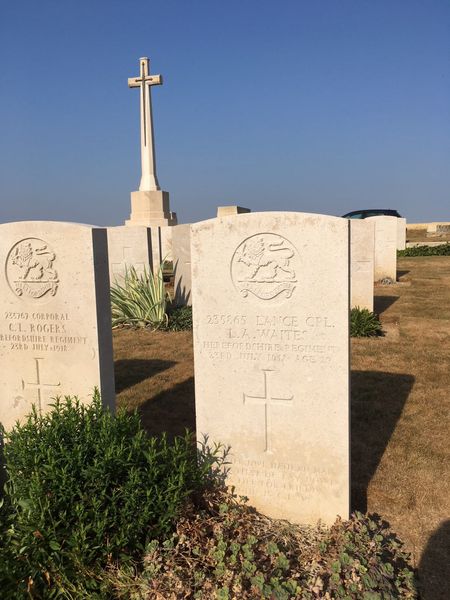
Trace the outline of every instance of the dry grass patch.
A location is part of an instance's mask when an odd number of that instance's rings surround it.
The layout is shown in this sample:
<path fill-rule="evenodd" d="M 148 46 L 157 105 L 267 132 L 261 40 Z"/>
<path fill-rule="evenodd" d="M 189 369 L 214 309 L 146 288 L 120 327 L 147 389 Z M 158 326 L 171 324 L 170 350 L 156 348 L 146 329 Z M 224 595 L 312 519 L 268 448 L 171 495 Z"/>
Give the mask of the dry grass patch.
<path fill-rule="evenodd" d="M 354 509 L 380 513 L 406 543 L 421 577 L 425 600 L 447 600 L 450 596 L 450 455 L 448 442 L 450 405 L 450 257 L 417 257 L 399 259 L 400 283 L 388 286 L 377 286 L 375 307 L 388 334 L 383 338 L 352 340 L 352 501 Z M 165 430 L 173 435 L 195 427 L 192 336 L 190 332 L 177 333 L 124 330 L 114 331 L 118 404 L 132 408 L 139 407 L 146 429 L 153 435 Z"/>

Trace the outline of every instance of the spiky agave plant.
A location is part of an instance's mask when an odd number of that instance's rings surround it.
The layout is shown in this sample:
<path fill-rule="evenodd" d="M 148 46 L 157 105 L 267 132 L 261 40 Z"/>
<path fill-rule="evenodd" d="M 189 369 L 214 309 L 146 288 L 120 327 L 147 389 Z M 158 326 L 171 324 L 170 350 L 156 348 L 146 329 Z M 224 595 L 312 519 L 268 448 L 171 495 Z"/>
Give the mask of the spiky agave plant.
<path fill-rule="evenodd" d="M 115 282 L 111 288 L 112 324 L 114 328 L 123 325 L 139 327 L 150 327 L 156 329 L 163 325 L 167 325 L 167 316 L 166 309 L 167 303 L 170 299 L 164 285 L 163 274 L 163 263 L 156 272 L 152 273 L 145 268 L 143 274 L 138 274 L 133 266 L 126 268 L 124 279 L 122 283 Z"/>

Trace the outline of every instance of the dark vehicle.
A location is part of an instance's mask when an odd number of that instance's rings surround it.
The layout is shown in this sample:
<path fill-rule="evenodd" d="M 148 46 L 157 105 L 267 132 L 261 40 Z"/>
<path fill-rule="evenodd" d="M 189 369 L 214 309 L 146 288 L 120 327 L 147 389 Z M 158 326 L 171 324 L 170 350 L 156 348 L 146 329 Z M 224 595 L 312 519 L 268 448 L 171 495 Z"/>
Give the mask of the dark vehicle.
<path fill-rule="evenodd" d="M 369 217 L 378 216 L 393 216 L 401 219 L 401 215 L 396 210 L 390 209 L 365 209 L 363 210 L 353 211 L 342 215 L 343 218 L 354 219 L 364 219 Z"/>

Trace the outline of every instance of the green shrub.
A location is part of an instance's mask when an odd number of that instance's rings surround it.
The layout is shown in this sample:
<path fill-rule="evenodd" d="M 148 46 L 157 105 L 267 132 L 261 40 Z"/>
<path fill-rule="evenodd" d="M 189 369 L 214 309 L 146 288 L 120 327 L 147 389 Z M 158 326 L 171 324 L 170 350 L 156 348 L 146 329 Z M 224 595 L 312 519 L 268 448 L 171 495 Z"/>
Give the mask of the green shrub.
<path fill-rule="evenodd" d="M 34 598 L 57 597 L 64 590 L 76 589 L 75 598 L 82 598 L 81 587 L 89 598 L 95 598 L 101 586 L 99 574 L 106 565 L 118 560 L 123 564 L 132 559 L 139 559 L 149 540 L 169 535 L 181 508 L 190 494 L 208 483 L 214 457 L 198 462 L 196 448 L 190 435 L 177 439 L 171 444 L 164 438 L 148 438 L 142 428 L 138 414 L 120 413 L 116 416 L 102 410 L 100 398 L 96 393 L 91 405 L 83 405 L 75 398 L 57 399 L 51 413 L 41 416 L 34 410 L 23 425 L 18 425 L 7 435 L 4 450 L 7 476 L 4 504 L 1 510 L 0 588 L 4 598 L 25 598 L 28 589 Z"/>
<path fill-rule="evenodd" d="M 429 256 L 450 256 L 450 243 L 445 243 L 435 246 L 419 246 L 407 248 L 403 250 L 398 250 L 396 254 L 400 257 L 406 257 Z"/>
<path fill-rule="evenodd" d="M 173 331 L 192 330 L 193 326 L 192 319 L 192 307 L 188 306 L 178 307 L 172 308 L 168 310 L 168 322 L 166 328 L 168 330 Z"/>
<path fill-rule="evenodd" d="M 357 307 L 351 309 L 350 318 L 350 337 L 370 337 L 382 335 L 382 327 L 378 317 L 376 314 L 364 308 L 364 309 Z"/>
<path fill-rule="evenodd" d="M 113 327 L 124 325 L 139 327 L 148 327 L 157 328 L 167 323 L 166 307 L 168 299 L 168 295 L 165 289 L 161 265 L 157 273 L 153 274 L 145 269 L 143 274 L 138 275 L 134 267 L 127 268 L 123 283 L 114 283 L 111 288 L 112 323 Z"/>

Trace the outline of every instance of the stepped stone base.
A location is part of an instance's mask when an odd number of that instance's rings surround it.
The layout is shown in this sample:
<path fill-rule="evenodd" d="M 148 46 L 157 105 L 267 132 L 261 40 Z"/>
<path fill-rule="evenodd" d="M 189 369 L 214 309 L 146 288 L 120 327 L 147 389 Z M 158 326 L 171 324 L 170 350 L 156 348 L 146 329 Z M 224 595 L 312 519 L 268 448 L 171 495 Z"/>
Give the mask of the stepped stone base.
<path fill-rule="evenodd" d="M 165 191 L 139 191 L 131 192 L 131 212 L 130 219 L 125 221 L 125 226 L 149 226 L 153 227 L 158 226 L 170 226 L 177 225 L 177 219 L 176 214 L 170 211 L 169 202 L 169 193 Z"/>

